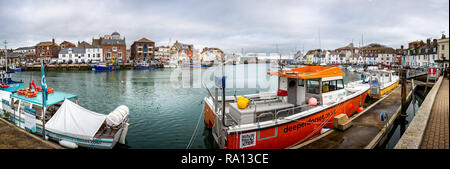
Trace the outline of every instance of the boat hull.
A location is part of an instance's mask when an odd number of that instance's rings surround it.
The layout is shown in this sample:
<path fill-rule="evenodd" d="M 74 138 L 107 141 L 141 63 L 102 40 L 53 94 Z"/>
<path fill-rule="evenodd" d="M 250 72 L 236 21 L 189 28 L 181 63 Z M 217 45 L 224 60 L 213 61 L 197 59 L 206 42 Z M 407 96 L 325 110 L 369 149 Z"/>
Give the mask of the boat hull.
<path fill-rule="evenodd" d="M 396 81 L 396 82 L 382 89 L 381 90 L 380 88 L 378 93 L 374 92 L 370 92 L 370 89 L 369 91 L 369 95 L 371 98 L 378 99 L 382 98 L 383 96 L 388 94 L 392 91 L 399 86 L 399 81 Z"/>
<path fill-rule="evenodd" d="M 212 127 L 214 124 L 214 115 L 213 111 L 210 107 L 209 104 L 205 103 L 204 110 L 204 118 L 205 126 L 208 128 L 212 128 Z"/>
<path fill-rule="evenodd" d="M 92 70 L 97 71 L 111 71 L 119 69 L 119 66 L 103 66 L 93 65 L 92 68 Z"/>
<path fill-rule="evenodd" d="M 48 138 L 57 142 L 63 140 L 77 144 L 80 147 L 90 148 L 101 149 L 112 149 L 116 144 L 123 133 L 124 129 L 125 128 L 121 128 L 114 137 L 115 138 L 98 138 L 86 139 L 74 137 L 54 132 L 50 131 L 46 129 L 46 135 Z M 17 115 L 11 114 L 10 115 L 10 121 L 14 123 L 17 127 L 24 129 L 25 129 L 25 122 L 24 115 L 21 115 L 20 120 Z M 41 123 L 37 123 L 36 126 L 36 131 L 34 134 L 42 136 L 42 127 Z M 127 136 L 122 136 L 125 137 Z"/>
<path fill-rule="evenodd" d="M 326 109 L 305 117 L 287 123 L 275 125 L 270 127 L 253 130 L 250 131 L 228 132 L 227 136 L 227 145 L 223 148 L 232 149 L 281 149 L 296 145 L 309 139 L 319 134 L 322 128 L 325 127 L 332 128 L 333 126 L 334 116 L 345 113 L 349 117 L 354 114 L 357 110 L 364 102 L 368 92 L 364 92 L 364 93 L 337 105 Z"/>

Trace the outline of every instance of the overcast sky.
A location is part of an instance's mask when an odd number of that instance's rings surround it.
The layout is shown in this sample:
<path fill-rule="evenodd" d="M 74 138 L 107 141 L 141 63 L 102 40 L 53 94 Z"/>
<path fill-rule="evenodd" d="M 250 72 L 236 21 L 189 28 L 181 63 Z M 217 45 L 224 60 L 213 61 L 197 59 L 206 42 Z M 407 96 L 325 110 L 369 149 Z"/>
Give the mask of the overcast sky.
<path fill-rule="evenodd" d="M 279 51 L 284 53 L 317 48 L 328 49 L 334 49 L 344 46 L 353 41 L 357 47 L 363 38 L 364 44 L 379 43 L 397 48 L 414 40 L 424 40 L 430 37 L 439 39 L 443 30 L 448 37 L 449 27 L 449 0 L 443 0 L 328 0 L 324 1 L 254 0 L 197 0 L 149 1 L 139 0 L 129 1 L 107 0 L 102 1 L 86 0 L 67 1 L 55 0 L 32 0 L 28 1 L 6 0 L 0 0 L 0 41 L 8 40 L 8 48 L 13 48 L 36 45 L 39 41 L 50 41 L 53 36 L 58 43 L 65 40 L 75 43 L 83 40 L 91 43 L 92 39 L 117 31 L 126 38 L 128 48 L 134 41 L 144 37 L 155 41 L 157 46 L 173 43 L 177 40 L 181 42 L 194 44 L 195 48 L 212 47 L 222 48 L 226 52 L 259 52 L 276 52 L 278 46 Z"/>

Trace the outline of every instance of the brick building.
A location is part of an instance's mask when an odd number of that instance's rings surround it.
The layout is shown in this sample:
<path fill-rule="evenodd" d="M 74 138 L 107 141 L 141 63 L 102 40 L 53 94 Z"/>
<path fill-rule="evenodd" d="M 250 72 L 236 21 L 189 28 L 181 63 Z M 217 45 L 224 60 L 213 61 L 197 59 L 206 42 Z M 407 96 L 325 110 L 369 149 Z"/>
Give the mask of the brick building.
<path fill-rule="evenodd" d="M 145 38 L 141 38 L 140 40 L 136 41 L 131 45 L 130 52 L 131 52 L 130 59 L 133 60 L 143 60 L 141 61 L 153 60 L 155 57 L 155 42 L 152 41 Z"/>
<path fill-rule="evenodd" d="M 101 45 L 100 45 L 103 50 L 103 60 L 105 61 L 109 61 L 113 58 L 115 62 L 125 62 L 127 61 L 126 50 L 126 45 L 125 38 L 121 38 L 119 33 L 118 32 L 114 32 L 110 35 L 106 35 L 102 38 L 97 39 L 93 39 L 93 43 L 92 46 L 94 47 L 98 47 L 100 42 Z"/>
<path fill-rule="evenodd" d="M 42 58 L 46 63 L 47 63 L 51 61 L 52 59 L 56 60 L 58 58 L 59 50 L 60 52 L 60 47 L 57 43 L 56 44 L 54 39 L 52 39 L 52 41 L 41 42 L 36 45 L 35 48 L 35 57 L 31 59 L 34 61 L 41 61 Z"/>
<path fill-rule="evenodd" d="M 76 47 L 76 45 L 70 42 L 66 41 L 65 41 L 61 43 L 60 44 L 60 48 L 63 49 L 68 48 L 72 48 Z"/>

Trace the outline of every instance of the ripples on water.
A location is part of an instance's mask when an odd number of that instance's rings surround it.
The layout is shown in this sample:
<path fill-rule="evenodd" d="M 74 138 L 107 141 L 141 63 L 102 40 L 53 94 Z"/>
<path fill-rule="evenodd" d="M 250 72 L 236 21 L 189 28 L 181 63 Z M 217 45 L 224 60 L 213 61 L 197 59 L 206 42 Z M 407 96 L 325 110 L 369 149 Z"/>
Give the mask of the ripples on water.
<path fill-rule="evenodd" d="M 47 71 L 46 75 L 48 86 L 57 90 L 79 95 L 80 105 L 90 110 L 106 115 L 120 105 L 127 105 L 130 110 L 130 126 L 127 137 L 127 145 L 131 148 L 168 149 L 174 148 L 183 149 L 187 146 L 203 108 L 202 99 L 209 94 L 204 88 L 178 88 L 172 86 L 186 84 L 179 81 L 174 83 L 170 82 L 170 77 L 175 69 L 171 68 L 151 70 L 124 70 L 112 72 L 70 71 Z M 269 76 L 265 73 L 270 69 L 273 71 L 277 68 L 271 68 L 269 64 L 261 64 L 256 74 L 256 64 L 226 66 L 226 74 L 235 78 L 227 80 L 227 87 L 245 81 L 245 87 L 258 79 L 262 81 L 267 80 L 271 85 L 259 90 L 252 88 L 227 88 L 227 95 L 233 95 L 235 90 L 239 90 L 238 94 L 248 94 L 260 91 L 275 91 L 278 78 Z M 214 143 L 212 136 L 204 126 L 203 118 L 193 144 L 190 148 L 212 148 Z M 40 72 L 19 72 L 14 74 L 14 79 L 23 80 L 28 85 L 30 77 L 34 78 L 36 85 L 40 83 Z M 345 82 L 359 80 L 359 74 L 346 72 Z M 202 87 L 199 77 L 194 77 L 194 86 Z M 182 72 L 187 74 L 191 73 L 190 68 L 181 68 Z"/>

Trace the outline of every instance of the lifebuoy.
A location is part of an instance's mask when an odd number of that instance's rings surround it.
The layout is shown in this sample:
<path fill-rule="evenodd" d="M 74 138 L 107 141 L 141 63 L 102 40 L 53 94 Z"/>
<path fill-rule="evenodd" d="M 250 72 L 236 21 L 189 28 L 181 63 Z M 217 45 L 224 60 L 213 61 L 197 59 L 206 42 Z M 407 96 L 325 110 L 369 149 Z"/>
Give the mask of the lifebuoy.
<path fill-rule="evenodd" d="M 36 97 L 37 95 L 37 91 L 27 91 L 25 94 L 26 97 Z"/>
<path fill-rule="evenodd" d="M 19 95 L 25 95 L 27 91 L 28 93 L 28 90 L 26 89 L 18 89 L 17 92 Z"/>

